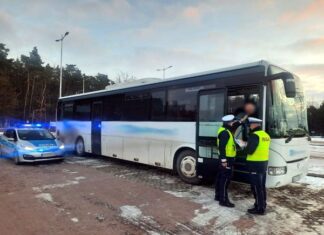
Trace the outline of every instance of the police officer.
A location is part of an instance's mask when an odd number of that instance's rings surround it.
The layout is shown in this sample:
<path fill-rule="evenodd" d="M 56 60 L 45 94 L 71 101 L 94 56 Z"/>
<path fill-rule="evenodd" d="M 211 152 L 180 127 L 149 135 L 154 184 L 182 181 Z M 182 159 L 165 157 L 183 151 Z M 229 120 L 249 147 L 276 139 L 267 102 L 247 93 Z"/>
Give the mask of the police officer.
<path fill-rule="evenodd" d="M 220 158 L 217 177 L 215 187 L 215 200 L 219 201 L 219 205 L 229 207 L 234 207 L 235 205 L 229 201 L 227 190 L 229 185 L 232 174 L 234 161 L 236 156 L 236 147 L 234 139 L 232 132 L 236 129 L 238 123 L 235 119 L 234 115 L 227 115 L 222 118 L 223 125 L 218 131 L 217 140 L 217 144 L 219 151 L 219 160 Z"/>
<path fill-rule="evenodd" d="M 247 163 L 249 171 L 251 189 L 253 193 L 255 199 L 254 208 L 249 209 L 248 212 L 252 214 L 259 214 L 261 215 L 265 214 L 266 206 L 266 186 L 265 188 L 267 169 L 268 163 L 270 142 L 271 140 L 269 136 L 266 132 L 261 129 L 262 120 L 253 117 L 249 117 L 250 129 L 250 134 L 247 145 L 246 149 L 247 153 Z"/>

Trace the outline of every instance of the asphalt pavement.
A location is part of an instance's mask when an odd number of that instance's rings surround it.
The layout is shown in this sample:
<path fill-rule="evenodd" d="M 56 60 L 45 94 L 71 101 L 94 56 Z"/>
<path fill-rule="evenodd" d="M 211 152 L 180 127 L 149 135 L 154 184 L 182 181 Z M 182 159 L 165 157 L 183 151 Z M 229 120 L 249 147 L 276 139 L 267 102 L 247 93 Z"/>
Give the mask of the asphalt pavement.
<path fill-rule="evenodd" d="M 232 209 L 221 207 L 213 200 L 214 192 L 212 185 L 194 186 L 182 182 L 178 177 L 169 171 L 143 165 L 99 157 L 80 157 L 70 156 L 62 163 L 29 164 L 20 166 L 15 166 L 11 160 L 0 159 L 0 217 L 2 221 L 0 225 L 1 234 L 134 234 L 285 234 L 324 234 L 324 179 L 319 177 L 307 177 L 300 182 L 276 189 L 268 189 L 268 213 L 264 216 L 252 216 L 245 212 L 254 203 L 248 185 L 232 182 L 229 193 L 236 207 Z"/>

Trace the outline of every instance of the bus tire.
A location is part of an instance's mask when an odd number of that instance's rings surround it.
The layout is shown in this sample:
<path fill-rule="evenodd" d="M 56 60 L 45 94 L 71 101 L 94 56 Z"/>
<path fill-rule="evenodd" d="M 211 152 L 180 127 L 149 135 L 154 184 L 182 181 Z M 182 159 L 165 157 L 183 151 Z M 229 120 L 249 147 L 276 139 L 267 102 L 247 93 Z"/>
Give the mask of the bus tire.
<path fill-rule="evenodd" d="M 85 152 L 85 148 L 83 139 L 81 138 L 83 137 L 78 137 L 75 143 L 75 154 L 78 156 L 84 156 Z"/>
<path fill-rule="evenodd" d="M 183 181 L 187 183 L 194 184 L 200 184 L 202 180 L 198 178 L 196 174 L 196 152 L 188 149 L 180 152 L 177 157 L 176 164 L 176 169 L 178 174 Z"/>

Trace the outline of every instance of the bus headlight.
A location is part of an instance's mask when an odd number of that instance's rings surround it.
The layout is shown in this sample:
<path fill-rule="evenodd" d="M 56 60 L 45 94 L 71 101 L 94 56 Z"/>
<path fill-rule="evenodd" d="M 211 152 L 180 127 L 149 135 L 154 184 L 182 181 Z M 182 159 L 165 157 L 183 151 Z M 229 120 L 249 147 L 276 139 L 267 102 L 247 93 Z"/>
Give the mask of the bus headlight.
<path fill-rule="evenodd" d="M 285 166 L 283 167 L 268 167 L 268 174 L 271 175 L 283 175 L 287 173 L 287 167 Z"/>
<path fill-rule="evenodd" d="M 61 144 L 59 147 L 59 149 L 63 150 L 65 148 L 64 144 Z"/>

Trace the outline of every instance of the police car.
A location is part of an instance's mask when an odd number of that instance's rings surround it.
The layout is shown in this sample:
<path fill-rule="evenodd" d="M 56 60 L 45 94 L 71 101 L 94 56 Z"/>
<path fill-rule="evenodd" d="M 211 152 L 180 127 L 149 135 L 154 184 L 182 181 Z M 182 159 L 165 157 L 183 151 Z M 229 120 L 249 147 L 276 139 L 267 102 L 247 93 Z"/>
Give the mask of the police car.
<path fill-rule="evenodd" d="M 18 127 L 7 128 L 4 132 L 0 139 L 0 151 L 1 157 L 6 158 L 13 158 L 17 164 L 24 162 L 33 162 L 53 160 L 64 160 L 64 145 L 51 134 L 48 130 L 44 128 L 39 124 L 34 125 L 30 124 L 25 124 Z"/>

